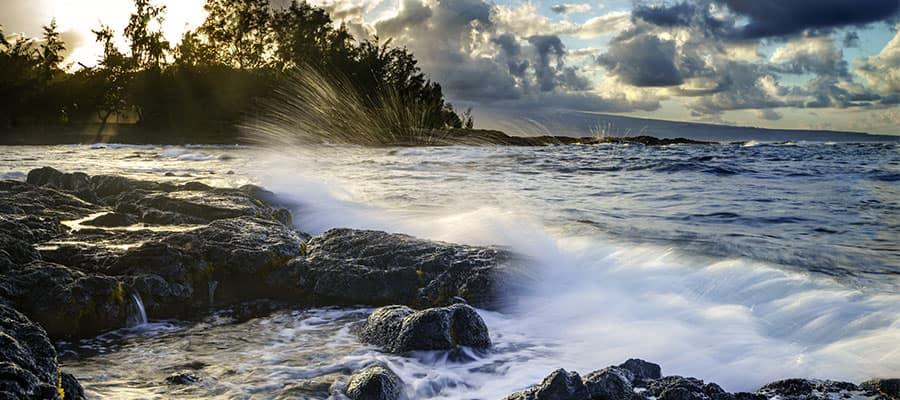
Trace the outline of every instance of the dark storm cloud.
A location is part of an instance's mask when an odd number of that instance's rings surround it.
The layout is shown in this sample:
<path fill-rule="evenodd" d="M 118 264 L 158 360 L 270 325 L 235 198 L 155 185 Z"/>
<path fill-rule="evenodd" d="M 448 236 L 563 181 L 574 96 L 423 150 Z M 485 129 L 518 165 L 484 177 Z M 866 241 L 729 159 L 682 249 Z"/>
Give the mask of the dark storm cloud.
<path fill-rule="evenodd" d="M 521 52 L 521 47 L 518 42 L 515 36 L 507 33 L 508 34 L 503 34 L 491 39 L 495 43 L 503 50 L 504 54 L 510 57 L 518 56 Z"/>
<path fill-rule="evenodd" d="M 675 2 L 649 2 L 641 0 L 635 3 L 632 14 L 636 18 L 661 27 L 691 27 L 731 40 L 751 40 L 764 38 L 785 37 L 806 33 L 810 35 L 828 35 L 836 28 L 851 26 L 861 26 L 880 21 L 889 22 L 895 20 L 900 12 L 900 0 L 699 0 Z M 729 17 L 713 17 L 710 12 L 710 5 L 724 5 L 733 15 Z M 746 18 L 746 23 L 739 23 L 736 17 Z"/>
<path fill-rule="evenodd" d="M 680 26 L 686 26 L 690 25 L 697 11 L 695 6 L 686 2 L 682 2 L 669 6 L 662 4 L 636 4 L 632 12 L 633 16 L 655 25 L 667 27 Z"/>
<path fill-rule="evenodd" d="M 857 26 L 895 18 L 900 10 L 900 0 L 714 0 L 718 3 L 726 5 L 734 13 L 748 18 L 749 22 L 743 27 L 735 28 L 733 34 L 735 38 L 750 39 L 794 35 L 809 29 L 825 29 L 849 26 Z"/>
<path fill-rule="evenodd" d="M 421 0 L 404 0 L 396 16 L 375 23 L 377 34 L 384 39 L 393 38 L 396 44 L 408 47 L 420 62 L 429 77 L 441 83 L 443 90 L 452 101 L 468 104 L 477 103 L 481 107 L 502 105 L 511 109 L 526 109 L 531 105 L 552 108 L 576 107 L 581 110 L 614 112 L 659 108 L 659 103 L 654 99 L 629 99 L 623 96 L 606 98 L 599 94 L 587 91 L 592 88 L 591 81 L 579 69 L 566 64 L 567 49 L 560 37 L 554 34 L 539 34 L 524 37 L 491 20 L 498 7 L 482 0 L 460 0 L 432 2 Z"/>
<path fill-rule="evenodd" d="M 632 37 L 627 33 L 611 42 L 608 51 L 597 58 L 597 62 L 608 70 L 610 74 L 618 77 L 628 84 L 640 87 L 668 86 L 681 85 L 684 80 L 681 73 L 675 63 L 676 49 L 674 42 L 669 40 L 664 40 L 654 35 L 639 35 Z"/>
<path fill-rule="evenodd" d="M 558 14 L 570 14 L 574 13 L 587 12 L 592 8 L 590 4 L 557 4 L 550 7 L 551 11 Z"/>
<path fill-rule="evenodd" d="M 564 46 L 559 37 L 554 35 L 540 35 L 528 37 L 528 42 L 535 47 L 538 54 L 538 63 L 534 65 L 537 82 L 541 91 L 547 92 L 553 90 L 556 86 L 557 81 L 556 74 L 562 63 L 562 58 L 565 53 Z M 555 61 L 554 65 L 550 64 Z"/>

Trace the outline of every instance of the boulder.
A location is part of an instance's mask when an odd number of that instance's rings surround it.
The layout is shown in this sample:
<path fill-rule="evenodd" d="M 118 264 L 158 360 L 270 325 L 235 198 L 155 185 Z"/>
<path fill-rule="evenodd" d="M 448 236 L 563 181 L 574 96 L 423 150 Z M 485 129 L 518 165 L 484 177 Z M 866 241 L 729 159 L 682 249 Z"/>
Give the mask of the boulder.
<path fill-rule="evenodd" d="M 858 386 L 859 388 L 865 391 L 869 396 L 878 396 L 881 398 L 888 400 L 900 400 L 900 378 L 895 378 L 891 379 L 874 379 L 864 382 Z"/>
<path fill-rule="evenodd" d="M 139 189 L 121 193 L 116 197 L 114 207 L 117 212 L 138 215 L 143 222 L 158 224 L 202 224 L 217 220 L 248 216 L 283 222 L 278 219 L 284 217 L 284 213 L 268 205 L 239 189 L 215 189 L 196 183 L 189 183 L 172 191 L 154 191 Z"/>
<path fill-rule="evenodd" d="M 662 376 L 661 371 L 661 367 L 657 364 L 638 359 L 630 359 L 618 366 L 621 368 L 629 371 L 633 374 L 632 383 L 638 385 L 648 380 L 660 379 Z"/>
<path fill-rule="evenodd" d="M 647 392 L 661 400 L 704 400 L 715 399 L 726 393 L 717 384 L 711 383 L 708 384 L 701 380 L 693 377 L 669 376 L 654 380 L 649 381 Z"/>
<path fill-rule="evenodd" d="M 72 338 L 92 336 L 104 331 L 124 326 L 128 308 L 125 302 L 125 291 L 120 281 L 112 277 L 98 274 L 89 274 L 57 264 L 40 261 L 35 261 L 9 270 L 0 276 L 4 283 L 0 288 L 0 297 L 5 298 L 18 309 L 40 324 L 52 338 Z"/>
<path fill-rule="evenodd" d="M 777 397 L 783 400 L 821 400 L 852 397 L 852 392 L 857 392 L 861 390 L 854 383 L 825 380 L 793 378 L 778 381 L 767 384 L 758 390 L 757 393 L 762 394 L 769 398 Z"/>
<path fill-rule="evenodd" d="M 456 296 L 462 297 L 475 307 L 497 310 L 501 305 L 502 294 L 513 289 L 523 276 L 512 253 L 494 248 L 457 245 L 418 239 L 405 235 L 366 230 L 333 229 L 311 239 L 306 245 L 307 257 L 295 265 L 299 280 L 320 303 L 349 305 L 356 304 L 384 305 L 391 304 L 403 304 L 419 307 L 445 306 Z"/>
<path fill-rule="evenodd" d="M 41 187 L 18 181 L 0 181 L 0 208 L 14 211 L 6 215 L 26 216 L 31 218 L 31 223 L 48 224 L 51 230 L 59 232 L 59 221 L 79 219 L 95 213 L 104 211 L 103 207 L 86 201 L 72 194 L 49 187 Z M 26 220 L 18 219 L 22 222 L 29 222 Z"/>
<path fill-rule="evenodd" d="M 472 307 L 462 304 L 456 304 L 451 306 L 415 311 L 405 306 L 388 306 L 377 309 L 369 316 L 360 331 L 359 336 L 364 342 L 380 346 L 387 352 L 398 353 L 419 350 L 450 350 L 462 345 L 475 348 L 486 348 L 492 346 L 487 328 L 482 319 Z"/>
<path fill-rule="evenodd" d="M 98 198 L 94 192 L 91 180 L 87 174 L 79 172 L 71 173 L 64 173 L 50 167 L 44 167 L 39 169 L 31 170 L 27 175 L 26 182 L 31 185 L 49 187 L 69 192 L 88 202 L 97 202 Z"/>
<path fill-rule="evenodd" d="M 584 377 L 583 381 L 588 390 L 591 399 L 600 400 L 631 400 L 635 395 L 632 383 L 634 376 L 632 372 L 626 369 L 618 367 L 609 367 L 607 368 L 593 372 Z"/>
<path fill-rule="evenodd" d="M 90 220 L 84 222 L 83 225 L 102 227 L 120 227 L 132 225 L 138 222 L 135 216 L 128 214 L 113 212 L 111 213 L 104 214 Z"/>
<path fill-rule="evenodd" d="M 22 314 L 7 306 L 0 304 L 0 399 L 59 399 L 59 387 L 66 388 L 73 394 L 72 398 L 67 395 L 66 399 L 78 399 L 78 394 L 83 392 L 79 383 L 72 376 L 65 374 L 59 375 L 59 367 L 56 360 L 56 352 L 43 329 Z"/>
<path fill-rule="evenodd" d="M 402 395 L 402 381 L 396 374 L 389 369 L 379 366 L 372 366 L 355 373 L 351 376 L 347 385 L 346 392 L 347 396 L 353 400 L 399 400 Z"/>
<path fill-rule="evenodd" d="M 74 375 L 66 373 L 60 373 L 60 380 L 59 384 L 64 394 L 64 400 L 87 400 L 83 387 Z"/>
<path fill-rule="evenodd" d="M 548 376 L 538 385 L 523 391 L 515 393 L 507 397 L 507 400 L 591 400 L 589 389 L 585 385 L 580 376 L 577 372 L 568 372 L 562 368 L 554 371 Z"/>

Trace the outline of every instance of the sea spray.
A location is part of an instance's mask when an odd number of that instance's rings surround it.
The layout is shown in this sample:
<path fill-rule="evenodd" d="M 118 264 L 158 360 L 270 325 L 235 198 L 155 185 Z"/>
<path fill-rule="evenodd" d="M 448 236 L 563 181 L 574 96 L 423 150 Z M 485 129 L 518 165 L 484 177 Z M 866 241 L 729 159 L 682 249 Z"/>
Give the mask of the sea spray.
<path fill-rule="evenodd" d="M 473 244 L 504 245 L 538 260 L 542 275 L 537 284 L 517 296 L 511 315 L 493 319 L 505 337 L 524 337 L 549 351 L 524 363 L 507 362 L 505 381 L 531 384 L 558 367 L 588 372 L 636 356 L 664 364 L 667 373 L 700 376 L 723 384 L 728 390 L 753 390 L 765 382 L 788 376 L 808 376 L 859 381 L 876 375 L 896 375 L 900 370 L 900 354 L 893 344 L 900 341 L 900 295 L 866 293 L 822 277 L 748 259 L 706 257 L 683 252 L 676 248 L 614 240 L 602 233 L 545 224 L 541 211 L 496 187 L 496 193 L 447 193 L 442 205 L 416 209 L 372 200 L 376 182 L 330 174 L 326 169 L 339 164 L 339 159 L 324 160 L 327 150 L 315 158 L 280 165 L 285 174 L 270 173 L 264 185 L 303 205 L 295 211 L 298 226 L 316 232 L 344 226 L 401 232 L 432 239 Z M 505 199 L 500 207 L 476 199 L 493 196 Z M 405 378 L 416 382 L 416 368 L 398 372 Z M 466 383 L 482 384 L 478 376 L 465 376 Z M 498 395 L 508 387 L 490 389 Z"/>

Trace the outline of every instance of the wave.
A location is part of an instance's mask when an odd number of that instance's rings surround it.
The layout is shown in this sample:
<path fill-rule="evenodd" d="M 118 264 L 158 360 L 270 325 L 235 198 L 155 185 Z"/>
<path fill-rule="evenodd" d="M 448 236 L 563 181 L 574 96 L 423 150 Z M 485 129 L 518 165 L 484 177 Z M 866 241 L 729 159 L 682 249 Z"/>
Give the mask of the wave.
<path fill-rule="evenodd" d="M 900 368 L 900 295 L 893 293 L 869 293 L 846 286 L 830 278 L 763 262 L 731 257 L 714 258 L 689 254 L 671 246 L 633 244 L 600 235 L 585 235 L 566 226 L 547 226 L 540 218 L 540 210 L 507 201 L 501 207 L 467 202 L 467 193 L 446 193 L 457 198 L 451 206 L 424 209 L 372 204 L 353 179 L 338 179 L 328 172 L 335 164 L 318 165 L 313 156 L 305 161 L 279 159 L 269 169 L 263 184 L 297 203 L 296 220 L 300 228 L 317 233 L 334 226 L 379 229 L 452 242 L 508 246 L 534 260 L 539 279 L 524 292 L 512 294 L 515 306 L 503 314 L 486 313 L 488 325 L 500 336 L 498 346 L 528 346 L 538 353 L 519 359 L 510 355 L 495 363 L 505 378 L 481 382 L 478 377 L 465 378 L 489 387 L 480 390 L 500 396 L 537 381 L 558 367 L 588 372 L 635 356 L 661 363 L 668 373 L 698 376 L 723 384 L 727 390 L 754 390 L 767 381 L 794 376 L 860 381 L 875 376 L 898 375 Z"/>

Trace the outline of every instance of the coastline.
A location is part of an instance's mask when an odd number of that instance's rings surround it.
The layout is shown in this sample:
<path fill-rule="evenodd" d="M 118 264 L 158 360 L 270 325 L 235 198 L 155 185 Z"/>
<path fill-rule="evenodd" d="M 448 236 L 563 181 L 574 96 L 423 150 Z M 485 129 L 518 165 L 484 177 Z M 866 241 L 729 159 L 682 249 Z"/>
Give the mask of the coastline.
<path fill-rule="evenodd" d="M 132 124 L 109 124 L 101 130 L 99 124 L 80 124 L 66 127 L 50 126 L 45 127 L 7 128 L 0 138 L 0 145 L 53 145 L 114 143 L 148 145 L 178 145 L 185 144 L 208 145 L 237 145 L 260 144 L 259 140 L 248 137 L 238 128 L 228 125 L 190 129 L 161 129 Z M 623 143 L 657 146 L 684 144 L 744 144 L 755 140 L 712 141 L 692 139 L 688 137 L 660 137 L 649 135 L 636 135 L 616 136 L 612 135 L 576 136 L 551 135 L 531 136 L 513 135 L 499 130 L 481 129 L 446 129 L 433 131 L 427 135 L 422 136 L 428 139 L 421 143 L 396 143 L 391 145 L 400 147 L 419 146 L 482 145 L 494 145 L 534 147 L 554 145 L 589 145 Z M 857 133 L 827 132 L 826 133 L 851 135 L 861 142 L 875 141 L 892 142 L 900 141 L 900 136 L 872 135 Z M 785 142 L 783 140 L 768 140 L 761 138 L 757 141 Z"/>
<path fill-rule="evenodd" d="M 178 185 L 133 180 L 124 177 L 65 173 L 47 167 L 29 172 L 27 182 L 4 181 L 0 187 L 4 245 L 0 307 L 9 322 L 0 328 L 18 344 L 1 355 L 24 384 L 16 384 L 26 395 L 52 399 L 55 389 L 63 388 L 68 398 L 79 398 L 78 378 L 54 372 L 56 354 L 49 340 L 85 338 L 128 326 L 134 314 L 130 297 L 135 294 L 153 317 L 194 319 L 208 314 L 213 307 L 232 306 L 246 319 L 289 307 L 362 305 L 387 306 L 391 316 L 371 334 L 359 337 L 398 354 L 413 350 L 451 350 L 459 346 L 490 348 L 483 338 L 489 328 L 468 310 L 460 317 L 442 310 L 470 309 L 465 303 L 483 310 L 503 310 L 502 297 L 527 278 L 528 260 L 502 249 L 440 243 L 386 232 L 334 229 L 313 238 L 295 228 L 283 201 L 261 187 L 247 186 L 236 189 L 220 189 L 197 183 Z M 716 385 L 691 378 L 664 377 L 652 363 L 632 361 L 582 376 L 559 370 L 533 388 L 509 396 L 516 399 L 686 399 L 705 400 L 820 399 L 849 396 L 896 400 L 899 380 L 870 381 L 863 384 L 799 379 L 774 382 L 753 393 L 727 394 Z M 394 382 L 387 372 L 369 371 L 337 390 L 353 398 L 354 387 L 364 387 L 371 382 Z M 173 377 L 176 383 L 192 384 L 191 377 Z M 419 323 L 432 320 L 445 329 Z M 25 356 L 13 349 L 30 349 Z M 467 323 L 453 325 L 460 318 Z"/>

